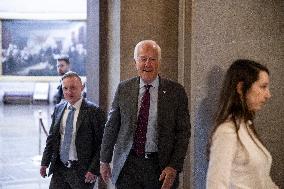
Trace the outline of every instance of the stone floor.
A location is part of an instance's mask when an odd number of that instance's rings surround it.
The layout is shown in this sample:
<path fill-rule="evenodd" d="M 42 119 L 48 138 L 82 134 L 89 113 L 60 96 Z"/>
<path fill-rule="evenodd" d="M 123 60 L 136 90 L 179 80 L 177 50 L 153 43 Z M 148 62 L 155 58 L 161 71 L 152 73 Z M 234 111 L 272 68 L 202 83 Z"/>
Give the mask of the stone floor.
<path fill-rule="evenodd" d="M 45 127 L 49 130 L 50 116 L 53 110 L 53 107 L 48 105 L 6 105 L 0 104 L 0 189 L 47 189 L 51 178 L 46 178 L 44 179 L 40 177 L 39 173 L 41 154 L 44 147 L 46 137 L 44 133 L 39 134 L 39 111 L 41 111 Z"/>
<path fill-rule="evenodd" d="M 51 116 L 54 106 L 52 105 L 5 105 L 0 102 L 0 189 L 48 189 L 50 178 L 42 178 L 39 173 L 40 165 L 41 155 L 45 146 L 46 136 L 43 129 L 39 130 L 39 116 L 41 115 L 46 130 L 49 131 L 51 120 Z M 94 189 L 98 188 L 97 183 L 94 188 Z M 103 185 L 99 188 L 104 188 Z"/>

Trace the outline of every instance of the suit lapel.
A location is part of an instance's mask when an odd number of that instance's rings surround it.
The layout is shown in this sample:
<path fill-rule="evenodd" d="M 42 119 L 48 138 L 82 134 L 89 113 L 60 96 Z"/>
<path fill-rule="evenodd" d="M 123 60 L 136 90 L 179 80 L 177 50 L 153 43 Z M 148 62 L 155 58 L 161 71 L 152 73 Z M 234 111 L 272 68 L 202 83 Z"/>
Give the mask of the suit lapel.
<path fill-rule="evenodd" d="M 157 114 L 158 112 L 157 122 L 158 130 L 161 122 L 162 117 L 163 118 L 166 118 L 167 116 L 166 111 L 163 110 L 167 110 L 167 103 L 168 99 L 167 97 L 169 93 L 169 89 L 167 85 L 166 84 L 165 80 L 163 79 L 159 76 L 159 84 L 158 93 L 158 97 Z"/>
<path fill-rule="evenodd" d="M 64 112 L 64 111 L 67 106 L 67 102 L 66 102 L 58 107 L 58 113 L 56 113 L 55 122 L 54 126 L 55 125 L 58 126 L 58 130 L 60 130 L 60 127 L 61 123 L 60 125 Z"/>
<path fill-rule="evenodd" d="M 136 129 L 137 125 L 137 120 L 138 104 L 139 86 L 140 78 L 138 77 L 137 76 L 129 86 L 129 89 L 126 90 L 130 91 L 132 91 L 125 94 L 128 95 L 124 98 L 127 100 L 127 106 L 129 106 L 129 116 L 131 120 L 130 121 L 131 125 L 132 125 L 134 130 Z"/>
<path fill-rule="evenodd" d="M 82 102 L 78 116 L 76 124 L 76 134 L 79 128 L 82 124 L 81 124 L 83 120 L 83 116 L 87 113 L 85 113 L 86 111 L 86 107 L 87 103 L 86 102 L 84 98 L 82 101 Z"/>

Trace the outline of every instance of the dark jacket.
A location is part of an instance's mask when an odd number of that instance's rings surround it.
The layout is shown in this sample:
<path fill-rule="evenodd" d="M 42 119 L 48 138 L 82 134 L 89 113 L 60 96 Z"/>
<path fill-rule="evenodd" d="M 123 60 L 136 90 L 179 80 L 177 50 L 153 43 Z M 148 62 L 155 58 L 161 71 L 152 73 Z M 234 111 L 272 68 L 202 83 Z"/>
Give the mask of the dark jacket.
<path fill-rule="evenodd" d="M 106 118 L 104 112 L 98 107 L 96 105 L 85 99 L 83 99 L 80 110 L 77 120 L 76 126 L 77 132 L 75 142 L 79 165 L 81 174 L 85 174 L 88 170 L 94 174 L 99 175 L 99 155 L 104 126 Z M 46 146 L 44 150 L 41 165 L 44 166 L 50 166 L 48 175 L 50 175 L 58 168 L 56 161 L 59 161 L 60 139 L 61 141 L 60 128 L 60 124 L 66 107 L 68 103 L 64 101 L 55 106 L 54 112 L 52 116 L 52 122 L 50 130 L 46 142 Z"/>
<path fill-rule="evenodd" d="M 176 169 L 179 173 L 182 169 L 189 141 L 190 131 L 190 120 L 188 108 L 188 99 L 184 88 L 179 84 L 173 81 L 167 79 L 159 78 L 157 117 L 158 139 L 158 145 L 159 163 L 161 170 L 168 166 Z M 139 77 L 136 77 L 129 80 L 121 82 L 118 87 L 115 95 L 106 125 L 103 138 L 100 157 L 101 161 L 108 163 L 113 160 L 112 182 L 115 184 L 132 147 L 135 130 L 137 126 L 138 97 L 139 93 Z"/>
<path fill-rule="evenodd" d="M 63 98 L 64 100 L 63 90 L 62 89 L 62 85 L 61 84 L 57 87 L 57 91 L 53 98 L 54 105 L 55 104 L 56 104 L 60 103 Z"/>

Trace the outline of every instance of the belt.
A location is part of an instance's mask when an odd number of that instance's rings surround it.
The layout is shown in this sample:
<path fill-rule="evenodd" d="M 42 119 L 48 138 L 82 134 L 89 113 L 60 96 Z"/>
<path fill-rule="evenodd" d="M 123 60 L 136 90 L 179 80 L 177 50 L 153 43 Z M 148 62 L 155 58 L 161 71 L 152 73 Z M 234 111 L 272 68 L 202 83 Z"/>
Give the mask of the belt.
<path fill-rule="evenodd" d="M 76 160 L 69 160 L 65 163 L 62 162 L 63 165 L 67 168 L 76 168 L 78 165 L 78 161 Z"/>
<path fill-rule="evenodd" d="M 130 154 L 130 155 L 141 158 L 146 159 L 151 159 L 158 158 L 158 152 L 145 152 L 145 153 L 141 155 L 137 155 L 135 151 L 136 150 L 131 149 Z"/>

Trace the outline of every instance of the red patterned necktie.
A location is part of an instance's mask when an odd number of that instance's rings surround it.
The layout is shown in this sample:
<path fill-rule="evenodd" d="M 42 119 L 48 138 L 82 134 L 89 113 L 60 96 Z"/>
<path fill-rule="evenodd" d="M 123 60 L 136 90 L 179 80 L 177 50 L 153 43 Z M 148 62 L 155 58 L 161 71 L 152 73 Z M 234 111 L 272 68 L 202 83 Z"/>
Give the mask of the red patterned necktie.
<path fill-rule="evenodd" d="M 135 132 L 134 141 L 134 149 L 137 155 L 139 156 L 144 155 L 145 151 L 146 136 L 147 130 L 148 121 L 150 104 L 150 95 L 149 90 L 152 85 L 145 85 L 146 90 L 142 98 L 141 104 L 138 116 L 138 122 L 137 127 Z"/>

